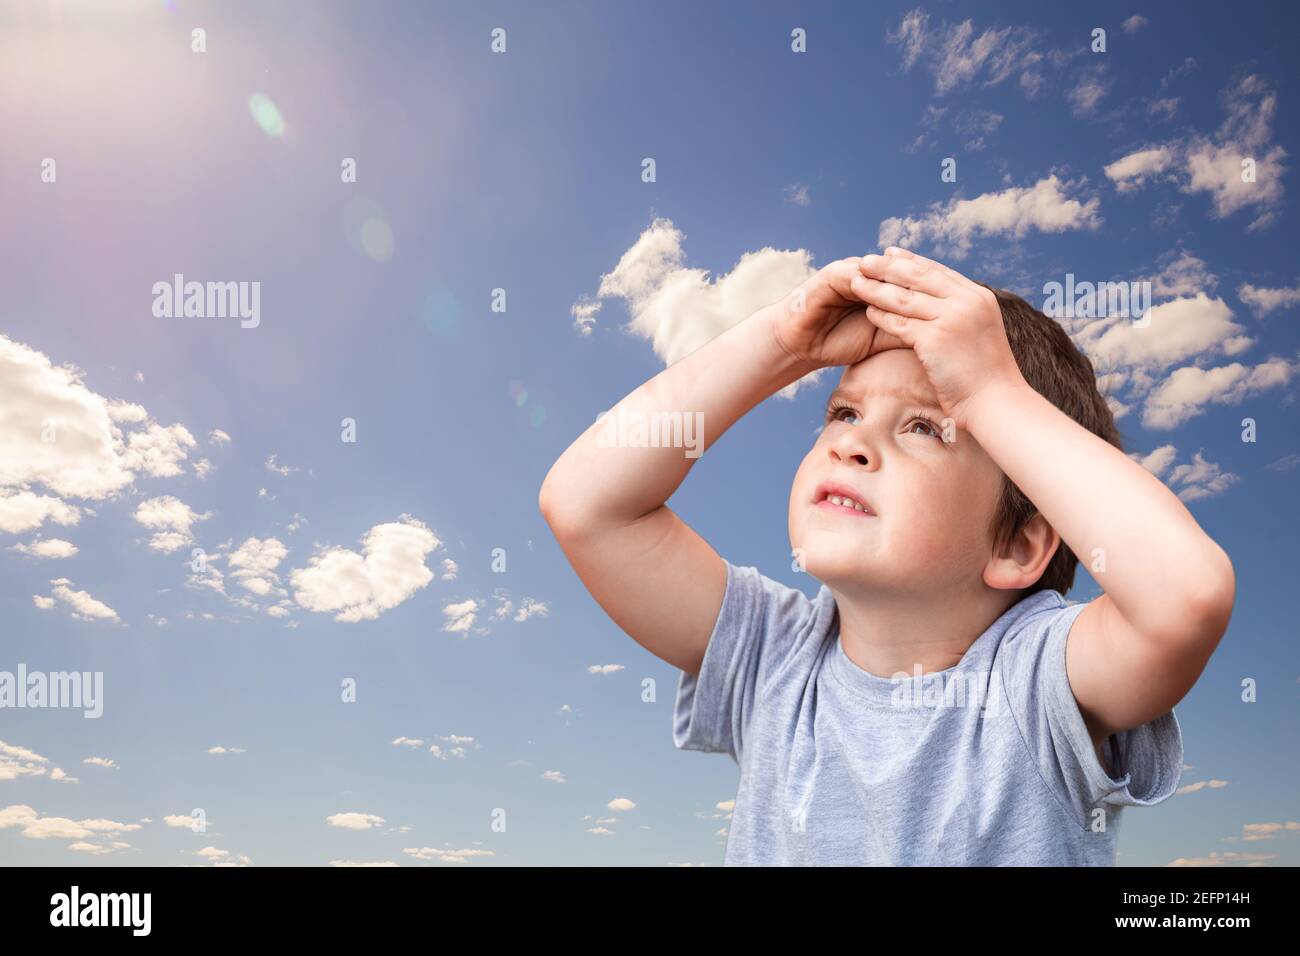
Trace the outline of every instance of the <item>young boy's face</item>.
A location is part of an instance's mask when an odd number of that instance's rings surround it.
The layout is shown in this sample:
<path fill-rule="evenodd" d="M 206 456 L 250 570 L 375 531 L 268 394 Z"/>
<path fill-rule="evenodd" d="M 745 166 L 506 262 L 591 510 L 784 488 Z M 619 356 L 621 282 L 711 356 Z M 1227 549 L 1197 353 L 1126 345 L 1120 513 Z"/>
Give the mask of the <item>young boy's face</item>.
<path fill-rule="evenodd" d="M 919 360 L 911 349 L 894 347 L 847 368 L 831 400 L 832 416 L 797 471 L 791 490 L 788 521 L 792 547 L 802 552 L 805 571 L 836 590 L 908 593 L 923 598 L 978 588 L 992 548 L 987 530 L 1002 484 L 1002 472 L 972 436 L 947 423 L 952 442 L 943 441 L 944 417 Z M 863 512 L 827 501 L 826 482 L 839 483 L 875 514 Z M 919 412 L 935 423 L 932 427 L 915 414 Z"/>

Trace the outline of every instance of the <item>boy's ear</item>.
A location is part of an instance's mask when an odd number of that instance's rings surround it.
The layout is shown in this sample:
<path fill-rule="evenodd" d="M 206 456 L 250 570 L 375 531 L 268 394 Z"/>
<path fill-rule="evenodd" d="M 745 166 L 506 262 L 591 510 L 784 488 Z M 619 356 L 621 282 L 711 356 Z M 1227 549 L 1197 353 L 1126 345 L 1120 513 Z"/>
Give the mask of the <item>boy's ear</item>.
<path fill-rule="evenodd" d="M 1033 586 L 1041 577 L 1058 549 L 1061 540 L 1059 535 L 1040 512 L 1035 512 L 1001 552 L 995 551 L 991 554 L 983 574 L 985 583 L 994 588 L 1012 590 L 1019 590 Z"/>

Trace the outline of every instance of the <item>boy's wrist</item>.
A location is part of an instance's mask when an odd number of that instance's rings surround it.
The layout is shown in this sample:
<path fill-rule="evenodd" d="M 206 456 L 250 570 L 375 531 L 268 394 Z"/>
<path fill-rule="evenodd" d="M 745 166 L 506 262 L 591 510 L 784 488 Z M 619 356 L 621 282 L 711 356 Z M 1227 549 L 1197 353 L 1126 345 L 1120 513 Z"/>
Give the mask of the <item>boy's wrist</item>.
<path fill-rule="evenodd" d="M 998 380 L 989 382 L 977 393 L 967 400 L 961 414 L 964 423 L 958 423 L 960 427 L 979 438 L 977 433 L 987 422 L 998 419 L 998 408 L 1013 410 L 1021 406 L 1023 402 L 1041 397 L 1023 377 L 1017 380 Z"/>
<path fill-rule="evenodd" d="M 745 322 L 754 324 L 755 330 L 761 333 L 775 379 L 781 383 L 772 390 L 776 391 L 825 366 L 825 364 L 791 354 L 783 345 L 777 331 L 783 316 L 784 301 L 782 300 L 757 310 Z"/>

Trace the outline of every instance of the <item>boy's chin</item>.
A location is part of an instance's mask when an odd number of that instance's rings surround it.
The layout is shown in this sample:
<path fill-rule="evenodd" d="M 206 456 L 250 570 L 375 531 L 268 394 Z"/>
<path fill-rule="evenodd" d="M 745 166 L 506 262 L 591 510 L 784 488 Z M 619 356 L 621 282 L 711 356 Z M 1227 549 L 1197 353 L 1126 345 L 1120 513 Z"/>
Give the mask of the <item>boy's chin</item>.
<path fill-rule="evenodd" d="M 841 558 L 831 555 L 823 555 L 816 557 L 808 557 L 803 570 L 818 581 L 835 589 L 852 589 L 884 583 L 878 580 L 879 574 L 858 556 L 854 558 Z"/>

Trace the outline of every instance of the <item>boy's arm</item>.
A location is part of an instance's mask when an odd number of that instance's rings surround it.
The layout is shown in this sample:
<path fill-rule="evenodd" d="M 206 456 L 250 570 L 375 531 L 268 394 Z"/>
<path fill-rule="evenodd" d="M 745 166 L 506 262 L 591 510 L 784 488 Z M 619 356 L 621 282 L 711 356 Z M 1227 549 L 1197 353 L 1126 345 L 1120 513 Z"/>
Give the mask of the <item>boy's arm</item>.
<path fill-rule="evenodd" d="M 1066 646 L 1067 677 L 1094 741 L 1144 723 L 1170 710 L 1193 687 L 1226 629 L 1235 597 L 1235 573 L 1224 550 L 1203 532 L 1181 501 L 1165 484 L 1124 453 L 1075 422 L 1026 384 L 1012 383 L 987 388 L 974 398 L 967 429 L 1085 565 L 1102 556 L 1105 569 L 1094 574 L 1105 593 L 1090 603 L 1074 621 Z"/>
<path fill-rule="evenodd" d="M 602 447 L 599 438 L 606 425 L 598 423 L 587 429 L 552 466 L 541 488 L 538 505 L 571 564 L 598 603 L 620 627 L 657 657 L 690 674 L 698 673 L 724 597 L 727 570 L 715 550 L 665 505 L 697 459 L 680 447 Z M 620 413 L 679 413 L 684 425 L 703 422 L 692 453 L 695 457 L 759 402 L 822 364 L 797 358 L 783 348 L 775 329 L 782 311 L 780 303 L 759 310 L 646 382 L 620 401 L 605 420 L 613 431 Z"/>

